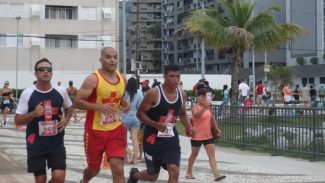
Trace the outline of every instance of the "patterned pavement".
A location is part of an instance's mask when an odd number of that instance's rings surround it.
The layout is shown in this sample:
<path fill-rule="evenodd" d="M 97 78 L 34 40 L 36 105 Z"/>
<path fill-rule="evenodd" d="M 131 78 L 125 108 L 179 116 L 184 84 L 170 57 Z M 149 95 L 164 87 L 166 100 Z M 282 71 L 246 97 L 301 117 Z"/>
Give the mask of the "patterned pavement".
<path fill-rule="evenodd" d="M 216 156 L 218 163 L 218 167 L 221 173 L 228 177 L 221 182 L 235 183 L 239 182 L 250 183 L 279 183 L 277 182 L 294 183 L 312 182 L 316 183 L 325 182 L 325 162 L 310 162 L 306 160 L 299 160 L 291 158 L 269 156 L 268 154 L 260 154 L 253 152 L 242 151 L 235 149 L 231 149 L 217 146 L 216 151 Z M 11 117 L 6 127 L 0 129 L 0 183 L 18 183 L 33 182 L 33 175 L 26 173 L 26 155 L 25 134 L 24 130 L 15 130 Z M 83 122 L 75 124 L 72 121 L 66 130 L 65 141 L 67 152 L 67 162 L 66 183 L 77 183 L 82 177 L 83 170 L 86 166 L 86 163 L 83 146 Z M 188 137 L 181 137 L 182 158 L 181 163 L 180 182 L 204 183 L 214 182 L 209 164 L 208 158 L 205 151 L 203 147 L 194 165 L 193 173 L 196 179 L 190 180 L 185 178 L 186 167 L 191 148 Z M 91 182 L 95 183 L 112 182 L 111 172 L 108 170 L 101 170 L 98 176 L 94 178 Z M 124 172 L 127 180 L 129 171 L 131 167 L 136 167 L 141 170 L 145 168 L 145 163 L 140 163 L 133 165 L 125 164 Z M 168 176 L 167 172 L 162 170 L 157 182 L 167 182 Z M 130 142 L 128 145 L 131 146 Z"/>

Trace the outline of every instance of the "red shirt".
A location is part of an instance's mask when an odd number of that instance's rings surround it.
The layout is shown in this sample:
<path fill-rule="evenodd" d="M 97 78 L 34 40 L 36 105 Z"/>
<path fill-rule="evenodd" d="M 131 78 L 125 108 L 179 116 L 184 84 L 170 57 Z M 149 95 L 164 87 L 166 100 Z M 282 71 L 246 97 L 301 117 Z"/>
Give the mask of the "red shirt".
<path fill-rule="evenodd" d="M 264 86 L 263 84 L 258 84 L 257 87 L 256 94 L 258 95 L 262 95 L 263 94 L 263 90 Z"/>

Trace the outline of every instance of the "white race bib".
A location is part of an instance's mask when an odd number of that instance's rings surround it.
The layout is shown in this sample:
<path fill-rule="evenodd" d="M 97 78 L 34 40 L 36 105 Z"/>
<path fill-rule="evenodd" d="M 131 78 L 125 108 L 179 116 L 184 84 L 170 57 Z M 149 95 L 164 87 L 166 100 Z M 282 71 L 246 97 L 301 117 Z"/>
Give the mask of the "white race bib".
<path fill-rule="evenodd" d="M 167 128 L 164 132 L 158 131 L 157 137 L 169 138 L 175 136 L 173 129 L 173 128 L 175 124 L 176 123 L 165 123 L 167 127 Z"/>
<path fill-rule="evenodd" d="M 115 122 L 120 119 L 120 115 L 118 111 L 117 110 L 114 114 L 106 115 L 102 113 L 101 114 L 101 125 L 107 125 Z"/>
<path fill-rule="evenodd" d="M 58 134 L 58 122 L 57 120 L 54 120 L 50 121 L 40 121 L 39 124 L 39 136 L 54 136 Z"/>
<path fill-rule="evenodd" d="M 3 99 L 3 104 L 10 104 L 10 100 L 8 99 L 4 100 Z"/>

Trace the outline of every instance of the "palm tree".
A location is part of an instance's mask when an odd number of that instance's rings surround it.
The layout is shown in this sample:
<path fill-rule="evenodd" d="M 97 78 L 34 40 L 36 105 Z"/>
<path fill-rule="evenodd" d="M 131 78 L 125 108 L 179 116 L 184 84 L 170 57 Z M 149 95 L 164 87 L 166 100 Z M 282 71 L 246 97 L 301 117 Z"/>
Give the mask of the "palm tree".
<path fill-rule="evenodd" d="M 281 11 L 279 7 L 274 6 L 259 12 L 255 16 L 251 15 L 256 3 L 242 2 L 239 0 L 217 0 L 224 12 L 222 13 L 212 8 L 207 8 L 194 11 L 185 21 L 185 29 L 189 32 L 204 40 L 210 46 L 219 49 L 231 49 L 233 53 L 232 72 L 232 89 L 233 93 L 232 98 L 232 103 L 234 103 L 238 94 L 238 89 L 239 69 L 243 61 L 243 56 L 245 51 L 252 51 L 253 47 L 257 51 L 261 51 L 273 49 L 277 47 L 281 44 L 295 37 L 304 33 L 303 28 L 298 25 L 292 23 L 278 24 L 270 13 Z"/>

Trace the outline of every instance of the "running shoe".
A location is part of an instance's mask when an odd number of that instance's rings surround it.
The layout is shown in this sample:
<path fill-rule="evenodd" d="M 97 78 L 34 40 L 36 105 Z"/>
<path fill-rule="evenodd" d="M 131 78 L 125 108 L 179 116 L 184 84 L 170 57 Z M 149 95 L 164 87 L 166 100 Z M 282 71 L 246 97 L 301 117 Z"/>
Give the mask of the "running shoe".
<path fill-rule="evenodd" d="M 129 177 L 127 183 L 137 183 L 138 181 L 138 179 L 136 179 L 133 177 L 135 173 L 136 173 L 140 171 L 136 168 L 131 168 L 130 170 Z"/>

